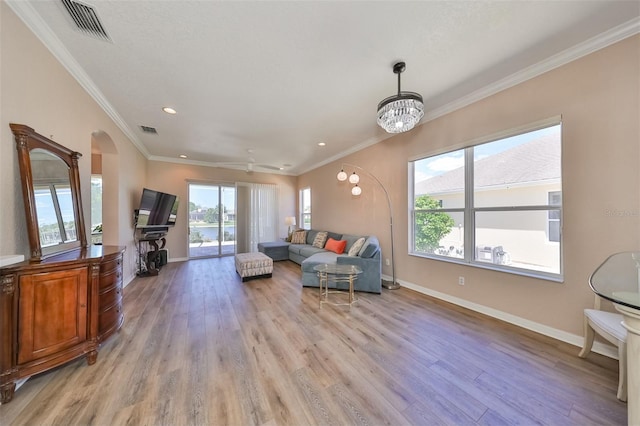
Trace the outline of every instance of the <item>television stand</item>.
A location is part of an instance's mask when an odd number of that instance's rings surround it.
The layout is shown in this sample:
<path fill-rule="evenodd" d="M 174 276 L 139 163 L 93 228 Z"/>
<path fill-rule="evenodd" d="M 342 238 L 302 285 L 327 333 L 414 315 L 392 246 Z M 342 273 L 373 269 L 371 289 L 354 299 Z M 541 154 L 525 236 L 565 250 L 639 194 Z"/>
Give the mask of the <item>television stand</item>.
<path fill-rule="evenodd" d="M 166 244 L 165 233 L 147 233 L 138 239 L 138 271 L 137 275 L 142 277 L 159 275 L 158 274 L 163 264 L 159 251 L 163 250 Z M 145 253 L 147 258 L 143 260 L 143 251 L 142 249 L 144 244 L 148 245 L 148 248 Z"/>

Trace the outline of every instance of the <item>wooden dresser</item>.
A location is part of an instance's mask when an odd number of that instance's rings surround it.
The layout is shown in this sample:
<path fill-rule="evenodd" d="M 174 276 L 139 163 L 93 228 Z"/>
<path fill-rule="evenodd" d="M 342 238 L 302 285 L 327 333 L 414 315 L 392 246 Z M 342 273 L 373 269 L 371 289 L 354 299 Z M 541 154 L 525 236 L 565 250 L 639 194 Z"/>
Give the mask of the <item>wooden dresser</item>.
<path fill-rule="evenodd" d="M 121 328 L 124 319 L 122 305 L 123 273 L 122 266 L 124 246 L 89 246 L 53 256 L 39 262 L 22 262 L 0 269 L 0 402 L 5 403 L 12 399 L 17 380 L 45 371 L 79 357 L 86 356 L 88 364 L 95 364 L 99 344 Z"/>

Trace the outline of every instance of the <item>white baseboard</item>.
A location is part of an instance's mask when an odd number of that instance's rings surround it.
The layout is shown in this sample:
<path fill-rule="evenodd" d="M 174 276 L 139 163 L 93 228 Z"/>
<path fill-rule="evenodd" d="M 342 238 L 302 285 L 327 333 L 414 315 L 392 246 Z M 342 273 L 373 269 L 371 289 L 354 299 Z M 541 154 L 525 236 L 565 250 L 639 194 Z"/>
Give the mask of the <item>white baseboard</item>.
<path fill-rule="evenodd" d="M 466 308 L 509 323 L 570 344 L 581 348 L 584 343 L 584 337 L 551 327 L 489 307 L 472 302 L 415 284 L 406 281 L 396 280 L 401 286 L 432 297 Z M 612 346 L 596 341 L 593 346 L 592 351 L 614 359 L 618 359 L 617 349 Z M 392 278 L 383 275 L 383 278 L 390 280 Z"/>

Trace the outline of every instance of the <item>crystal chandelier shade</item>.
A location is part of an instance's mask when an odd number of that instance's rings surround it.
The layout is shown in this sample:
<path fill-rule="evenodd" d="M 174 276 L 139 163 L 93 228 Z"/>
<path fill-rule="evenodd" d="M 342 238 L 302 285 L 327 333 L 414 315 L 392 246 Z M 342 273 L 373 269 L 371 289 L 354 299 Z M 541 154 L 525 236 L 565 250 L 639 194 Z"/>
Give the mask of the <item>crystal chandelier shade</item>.
<path fill-rule="evenodd" d="M 404 62 L 399 62 L 394 65 L 393 70 L 398 76 L 398 93 L 385 99 L 379 103 L 378 107 L 377 122 L 383 129 L 389 133 L 400 133 L 408 131 L 414 128 L 424 115 L 424 108 L 422 96 L 414 92 L 401 92 L 400 74 L 405 70 L 406 66 Z"/>

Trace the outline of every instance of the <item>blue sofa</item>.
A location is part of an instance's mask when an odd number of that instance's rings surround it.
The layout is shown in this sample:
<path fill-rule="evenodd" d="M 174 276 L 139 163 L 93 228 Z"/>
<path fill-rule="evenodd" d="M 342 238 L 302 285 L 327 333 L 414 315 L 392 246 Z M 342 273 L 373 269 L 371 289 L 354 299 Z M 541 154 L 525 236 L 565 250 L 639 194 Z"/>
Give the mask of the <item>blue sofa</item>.
<path fill-rule="evenodd" d="M 306 287 L 319 287 L 319 278 L 313 268 L 320 264 L 349 264 L 358 266 L 364 271 L 358 277 L 354 284 L 354 290 L 381 294 L 381 253 L 379 241 L 375 236 L 361 236 L 328 232 L 328 237 L 337 240 L 345 240 L 347 244 L 343 254 L 338 254 L 312 245 L 319 230 L 307 230 L 306 244 L 289 244 L 289 259 L 301 265 L 302 273 L 302 284 Z M 361 237 L 365 237 L 365 242 L 356 256 L 348 256 L 349 249 Z M 346 283 L 338 283 L 337 288 L 349 288 Z M 329 283 L 330 287 L 336 287 L 336 283 Z"/>

